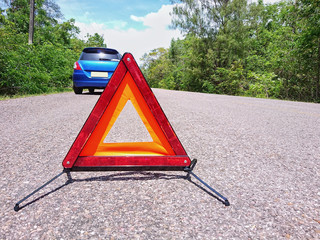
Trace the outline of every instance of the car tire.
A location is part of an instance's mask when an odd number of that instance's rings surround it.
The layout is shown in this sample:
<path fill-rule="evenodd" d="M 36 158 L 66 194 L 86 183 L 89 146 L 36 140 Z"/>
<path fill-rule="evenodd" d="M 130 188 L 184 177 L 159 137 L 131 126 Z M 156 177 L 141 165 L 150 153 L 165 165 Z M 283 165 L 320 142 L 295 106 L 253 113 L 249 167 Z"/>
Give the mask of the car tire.
<path fill-rule="evenodd" d="M 90 94 L 94 94 L 95 89 L 94 88 L 90 88 L 88 89 Z"/>
<path fill-rule="evenodd" d="M 83 90 L 83 88 L 73 86 L 74 93 L 77 94 L 82 94 Z"/>

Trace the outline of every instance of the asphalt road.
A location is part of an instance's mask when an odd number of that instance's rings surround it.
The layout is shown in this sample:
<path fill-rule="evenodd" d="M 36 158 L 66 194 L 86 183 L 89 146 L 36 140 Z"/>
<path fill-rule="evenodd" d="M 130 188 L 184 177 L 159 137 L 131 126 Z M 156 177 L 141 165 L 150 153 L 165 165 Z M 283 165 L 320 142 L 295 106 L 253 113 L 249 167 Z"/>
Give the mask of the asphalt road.
<path fill-rule="evenodd" d="M 21 205 L 25 207 L 18 212 L 13 211 L 14 204 L 46 181 L 62 171 L 61 163 L 99 96 L 95 95 L 66 93 L 0 101 L 0 164 L 0 239 L 320 239 L 320 104 L 315 104 L 173 91 L 154 89 L 156 96 L 179 138 L 190 157 L 199 159 L 194 172 L 209 184 L 228 198 L 232 206 L 227 207 L 203 190 L 197 180 L 192 177 L 192 183 L 184 179 L 185 172 L 87 172 L 72 173 L 73 183 L 65 185 L 66 176 L 61 177 Z M 145 139 L 146 132 L 129 105 L 127 110 L 121 114 L 110 141 Z"/>

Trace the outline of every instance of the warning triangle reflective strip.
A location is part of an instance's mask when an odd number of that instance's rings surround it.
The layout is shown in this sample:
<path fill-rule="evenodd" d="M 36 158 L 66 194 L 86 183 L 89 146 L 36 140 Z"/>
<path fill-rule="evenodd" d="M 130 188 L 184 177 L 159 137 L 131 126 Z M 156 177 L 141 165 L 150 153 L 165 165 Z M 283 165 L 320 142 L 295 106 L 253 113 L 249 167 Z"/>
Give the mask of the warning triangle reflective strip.
<path fill-rule="evenodd" d="M 104 91 L 100 97 L 84 125 L 70 149 L 63 162 L 63 167 L 69 169 L 73 167 L 96 167 L 119 166 L 189 166 L 191 162 L 153 93 L 133 57 L 130 53 L 125 53 Z M 150 135 L 153 141 L 149 142 L 111 143 L 105 143 L 104 140 L 108 134 L 113 125 L 123 108 L 130 99 Z"/>

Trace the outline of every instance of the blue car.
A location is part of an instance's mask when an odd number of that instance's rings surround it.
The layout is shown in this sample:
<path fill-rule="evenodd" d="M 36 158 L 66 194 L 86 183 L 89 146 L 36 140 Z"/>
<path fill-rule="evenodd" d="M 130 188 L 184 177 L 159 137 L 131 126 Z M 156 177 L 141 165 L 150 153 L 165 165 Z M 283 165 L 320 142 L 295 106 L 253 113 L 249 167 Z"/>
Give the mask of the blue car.
<path fill-rule="evenodd" d="M 122 56 L 117 50 L 108 48 L 100 48 L 93 47 L 89 48 L 85 48 L 82 52 L 78 61 L 74 63 L 73 82 L 73 89 L 76 94 L 82 94 L 83 89 L 88 89 L 90 93 L 94 93 L 94 89 L 102 89 L 106 87 Z"/>

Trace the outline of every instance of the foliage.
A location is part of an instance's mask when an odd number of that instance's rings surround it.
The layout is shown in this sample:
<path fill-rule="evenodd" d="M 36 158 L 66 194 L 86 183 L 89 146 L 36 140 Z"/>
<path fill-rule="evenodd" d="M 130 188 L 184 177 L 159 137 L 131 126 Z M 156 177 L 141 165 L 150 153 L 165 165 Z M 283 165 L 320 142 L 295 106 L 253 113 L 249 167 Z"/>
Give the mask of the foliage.
<path fill-rule="evenodd" d="M 35 0 L 35 26 L 34 43 L 28 46 L 29 10 L 29 0 L 16 0 L 12 1 L 6 0 L 8 8 L 5 10 L 0 9 L 0 95 L 28 94 L 50 92 L 63 89 L 71 86 L 73 67 L 73 63 L 76 61 L 84 47 L 95 46 L 105 46 L 103 37 L 96 33 L 92 36 L 88 35 L 88 39 L 85 41 L 77 38 L 79 30 L 75 25 L 75 20 L 71 19 L 66 21 L 61 21 L 62 14 L 58 5 L 52 0 Z"/>
<path fill-rule="evenodd" d="M 172 40 L 169 49 L 155 49 L 141 59 L 144 63 L 143 70 L 152 86 L 173 89 L 213 93 L 298 100 L 320 102 L 320 0 L 307 0 L 285 1 L 273 4 L 263 4 L 262 0 L 250 4 L 245 0 L 180 0 L 173 10 L 173 27 L 180 29 L 185 34 L 185 38 L 181 40 Z"/>
<path fill-rule="evenodd" d="M 86 35 L 87 40 L 86 42 L 86 46 L 91 47 L 106 47 L 108 46 L 104 43 L 104 39 L 103 36 L 102 36 L 97 33 L 96 32 L 93 36 L 89 34 Z"/>

